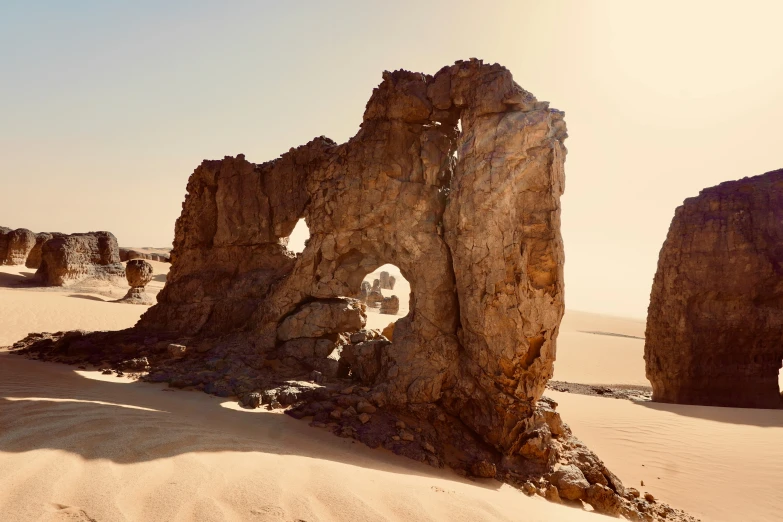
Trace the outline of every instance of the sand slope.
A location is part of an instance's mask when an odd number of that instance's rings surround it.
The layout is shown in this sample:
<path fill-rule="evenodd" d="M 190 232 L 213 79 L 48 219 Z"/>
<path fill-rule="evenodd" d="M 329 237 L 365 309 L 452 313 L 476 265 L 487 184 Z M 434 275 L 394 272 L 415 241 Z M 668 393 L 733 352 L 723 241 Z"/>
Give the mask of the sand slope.
<path fill-rule="evenodd" d="M 126 520 L 217 521 L 444 520 L 467 521 L 596 521 L 610 519 L 532 498 L 490 479 L 473 483 L 456 475 L 339 438 L 284 415 L 262 411 L 247 412 L 221 406 L 221 400 L 198 392 L 168 391 L 157 385 L 90 380 L 68 366 L 30 361 L 0 353 L 0 520 L 97 520 L 103 522 Z"/>
<path fill-rule="evenodd" d="M 763 410 L 643 403 L 549 391 L 545 394 L 559 402 L 558 410 L 577 436 L 601 457 L 612 471 L 622 478 L 625 484 L 649 492 L 673 505 L 705 520 L 716 521 L 770 522 L 783 520 L 783 410 Z"/>

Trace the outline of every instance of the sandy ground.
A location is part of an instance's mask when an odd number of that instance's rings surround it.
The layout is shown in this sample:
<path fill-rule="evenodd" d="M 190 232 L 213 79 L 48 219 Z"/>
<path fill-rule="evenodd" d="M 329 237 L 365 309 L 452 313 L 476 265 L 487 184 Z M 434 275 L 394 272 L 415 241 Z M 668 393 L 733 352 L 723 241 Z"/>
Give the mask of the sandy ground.
<path fill-rule="evenodd" d="M 438 470 L 339 438 L 278 413 L 240 410 L 234 403 L 196 392 L 170 391 L 162 387 L 0 354 L 0 520 L 178 520 L 307 520 L 510 520 L 541 521 L 602 520 L 596 515 L 550 504 L 493 481 L 468 482 L 447 470 Z M 548 391 L 568 425 L 628 484 L 710 521 L 778 521 L 783 503 L 783 411 L 716 408 L 641 403 Z M 25 285 L 30 270 L 0 266 L 0 345 L 8 344 L 31 332 L 78 328 L 115 329 L 132 326 L 146 307 L 106 302 L 123 296 L 127 287 L 48 290 Z M 568 311 L 561 327 L 554 379 L 595 384 L 645 384 L 643 356 L 644 321 Z M 393 293 L 401 299 L 400 317 L 407 313 L 407 282 L 400 277 Z M 397 318 L 369 311 L 369 327 L 381 328 Z M 153 293 L 162 287 L 168 265 L 153 263 L 159 276 L 149 289 Z"/>
<path fill-rule="evenodd" d="M 113 378 L 116 383 L 89 379 L 93 372 L 76 372 L 69 366 L 31 361 L 0 353 L 0 520 L 19 521 L 95 520 L 100 521 L 331 521 L 419 520 L 488 521 L 593 521 L 610 519 L 527 496 L 494 480 L 468 481 L 447 470 L 439 470 L 338 437 L 276 412 L 238 410 L 235 405 L 199 392 L 170 391 L 161 386 Z"/>

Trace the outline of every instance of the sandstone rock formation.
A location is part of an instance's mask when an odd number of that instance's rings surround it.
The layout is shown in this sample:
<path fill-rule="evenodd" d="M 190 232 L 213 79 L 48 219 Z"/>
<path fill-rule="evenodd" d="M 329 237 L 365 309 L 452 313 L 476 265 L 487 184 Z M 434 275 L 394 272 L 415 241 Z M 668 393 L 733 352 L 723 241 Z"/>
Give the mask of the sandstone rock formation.
<path fill-rule="evenodd" d="M 379 312 L 383 314 L 397 315 L 399 311 L 399 298 L 395 295 L 391 295 L 393 296 L 383 298 L 380 304 L 380 308 Z"/>
<path fill-rule="evenodd" d="M 134 304 L 151 305 L 156 301 L 145 291 L 145 287 L 153 278 L 153 267 L 146 261 L 139 259 L 134 259 L 127 262 L 125 269 L 125 273 L 128 283 L 131 287 L 127 293 L 119 302 Z"/>
<path fill-rule="evenodd" d="M 148 380 L 197 387 L 220 396 L 238 395 L 243 405 L 295 406 L 288 413 L 298 417 L 313 416 L 313 425 L 333 426 L 337 434 L 439 466 L 448 465 L 469 473 L 494 476 L 532 491 L 547 491 L 561 483 L 568 498 L 580 498 L 599 511 L 641 520 L 662 519 L 667 513 L 631 500 L 621 482 L 564 426 L 551 401 L 541 400 L 544 387 L 552 373 L 558 329 L 563 312 L 563 248 L 560 232 L 560 197 L 563 191 L 566 130 L 563 115 L 518 86 L 504 67 L 472 60 L 445 67 L 433 76 L 405 71 L 387 72 L 369 100 L 359 133 L 341 146 L 322 136 L 263 165 L 248 162 L 243 155 L 202 163 L 190 177 L 182 213 L 176 224 L 171 271 L 157 301 L 130 331 L 83 334 L 32 335 L 14 347 L 44 357 L 88 358 L 122 364 L 122 358 L 146 356 L 151 368 Z M 365 329 L 361 303 L 341 296 L 359 296 L 365 276 L 387 263 L 396 265 L 411 286 L 410 314 L 396 321 L 388 337 Z M 304 216 L 311 235 L 304 250 L 295 256 L 284 246 L 297 221 Z M 166 350 L 172 342 L 189 347 L 185 356 L 171 357 Z M 584 480 L 573 470 L 556 475 L 558 464 L 576 466 Z"/>
<path fill-rule="evenodd" d="M 43 284 L 50 286 L 68 286 L 86 279 L 95 279 L 109 281 L 120 282 L 125 273 L 125 269 L 120 261 L 116 237 L 109 232 L 102 231 L 58 236 L 48 240 L 42 245 L 41 254 L 41 262 L 36 274 Z"/>
<path fill-rule="evenodd" d="M 389 281 L 390 275 L 387 271 L 382 271 L 379 275 L 379 280 L 380 288 L 383 289 L 390 289 L 390 285 Z"/>
<path fill-rule="evenodd" d="M 366 304 L 371 307 L 375 308 L 379 307 L 384 298 L 381 289 L 382 287 L 379 279 L 374 279 L 373 282 L 372 287 L 365 300 Z"/>
<path fill-rule="evenodd" d="M 35 234 L 29 230 L 21 228 L 13 230 L 3 227 L 0 230 L 0 265 L 24 265 L 28 255 L 35 245 L 36 241 Z"/>
<path fill-rule="evenodd" d="M 372 290 L 371 284 L 367 281 L 362 281 L 360 291 L 357 298 L 362 302 L 366 304 L 368 297 Z"/>
<path fill-rule="evenodd" d="M 121 261 L 128 261 L 134 259 L 141 259 L 162 262 L 170 262 L 170 255 L 157 252 L 140 251 L 123 247 L 119 247 L 119 256 Z"/>
<path fill-rule="evenodd" d="M 50 239 L 56 236 L 61 236 L 64 234 L 43 232 L 35 234 L 35 244 L 28 254 L 25 264 L 26 268 L 39 269 L 41 262 L 41 256 L 43 244 Z"/>
<path fill-rule="evenodd" d="M 395 277 L 390 275 L 388 279 L 388 288 L 389 290 L 393 290 L 396 283 L 396 279 Z"/>
<path fill-rule="evenodd" d="M 645 348 L 646 374 L 652 385 L 654 401 L 721 406 L 768 408 L 783 407 L 778 382 L 778 376 L 783 358 L 783 301 L 783 169 L 758 176 L 724 183 L 701 191 L 697 197 L 687 199 L 676 211 L 661 251 L 652 289 L 647 321 Z"/>

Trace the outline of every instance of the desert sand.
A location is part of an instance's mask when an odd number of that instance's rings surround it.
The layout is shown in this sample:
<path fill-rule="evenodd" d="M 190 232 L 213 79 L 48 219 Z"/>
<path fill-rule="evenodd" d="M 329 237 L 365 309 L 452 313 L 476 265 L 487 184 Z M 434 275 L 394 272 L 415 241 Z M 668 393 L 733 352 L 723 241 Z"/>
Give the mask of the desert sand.
<path fill-rule="evenodd" d="M 0 353 L 0 520 L 286 520 L 526 520 L 602 520 L 598 515 L 548 503 L 491 480 L 473 481 L 341 438 L 279 413 L 240 409 L 234 401 L 154 385 Z M 678 406 L 549 392 L 567 423 L 625 482 L 708 521 L 779 521 L 783 500 L 779 477 L 783 476 L 783 411 Z M 3 266 L 0 271 L 0 345 L 7 345 L 31 332 L 70 329 L 121 329 L 132 325 L 147 307 L 107 302 L 121 297 L 128 288 L 102 286 L 73 289 L 42 289 L 27 285 L 31 270 Z M 595 384 L 646 384 L 642 357 L 644 321 L 568 311 L 561 327 L 554 379 Z M 397 317 L 368 312 L 369 327 L 381 328 L 408 313 L 408 282 L 390 269 L 398 280 L 393 293 L 400 297 L 401 309 Z M 163 286 L 168 265 L 153 262 L 157 276 L 147 288 L 153 294 Z"/>

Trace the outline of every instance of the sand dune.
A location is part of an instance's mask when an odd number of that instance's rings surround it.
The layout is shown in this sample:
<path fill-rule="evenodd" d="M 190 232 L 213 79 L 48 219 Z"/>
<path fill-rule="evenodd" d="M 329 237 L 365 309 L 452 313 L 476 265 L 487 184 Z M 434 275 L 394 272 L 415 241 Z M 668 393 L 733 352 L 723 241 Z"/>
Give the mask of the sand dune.
<path fill-rule="evenodd" d="M 89 379 L 65 366 L 31 361 L 0 353 L 0 520 L 65 520 L 278 521 L 460 520 L 593 521 L 609 519 L 533 498 L 492 480 L 468 481 L 447 470 L 437 469 L 339 438 L 284 415 L 258 410 L 248 412 L 220 406 L 223 400 L 197 392 L 170 392 L 161 386 L 139 383 L 126 385 Z"/>

